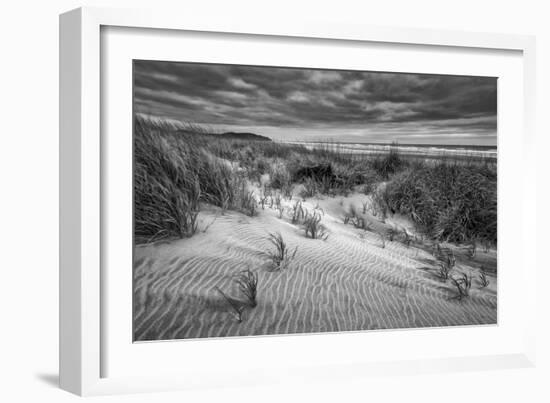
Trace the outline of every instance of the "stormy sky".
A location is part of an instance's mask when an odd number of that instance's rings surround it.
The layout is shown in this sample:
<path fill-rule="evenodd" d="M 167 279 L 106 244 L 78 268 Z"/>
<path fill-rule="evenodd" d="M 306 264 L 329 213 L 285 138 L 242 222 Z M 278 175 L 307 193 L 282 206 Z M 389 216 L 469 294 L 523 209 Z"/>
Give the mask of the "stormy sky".
<path fill-rule="evenodd" d="M 346 142 L 396 142 L 415 144 L 461 144 L 496 145 L 497 119 L 497 78 L 304 69 L 150 61 L 134 61 L 134 109 L 136 113 L 154 117 L 202 124 L 218 131 L 247 131 L 267 136 L 277 140 L 330 140 Z"/>

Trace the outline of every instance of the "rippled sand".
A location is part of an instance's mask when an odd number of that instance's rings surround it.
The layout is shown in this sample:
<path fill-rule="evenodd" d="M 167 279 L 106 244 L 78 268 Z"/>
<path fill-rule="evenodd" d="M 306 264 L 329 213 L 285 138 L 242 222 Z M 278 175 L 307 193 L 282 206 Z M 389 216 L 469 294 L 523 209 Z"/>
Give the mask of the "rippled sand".
<path fill-rule="evenodd" d="M 134 262 L 134 318 L 135 340 L 152 340 L 319 332 L 485 324 L 493 324 L 497 322 L 496 265 L 496 252 L 479 253 L 473 261 L 457 251 L 457 266 L 454 273 L 472 273 L 473 282 L 469 297 L 459 301 L 450 282 L 444 282 L 435 275 L 435 262 L 428 245 L 419 241 L 409 247 L 398 241 L 382 243 L 378 234 L 343 224 L 344 209 L 352 203 L 361 212 L 361 201 L 365 196 L 354 195 L 348 198 L 327 198 L 323 200 L 308 200 L 304 205 L 311 210 L 318 202 L 324 213 L 322 222 L 331 233 L 326 241 L 305 238 L 302 227 L 291 224 L 288 217 L 279 218 L 277 211 L 267 208 L 253 218 L 231 211 L 222 215 L 215 209 L 200 213 L 201 226 L 208 229 L 190 238 L 136 247 Z M 239 295 L 234 279 L 234 274 L 248 268 L 258 273 L 258 306 L 245 310 L 241 324 L 236 320 L 215 287 L 238 299 Z M 266 237 L 271 232 L 280 232 L 289 246 L 299 248 L 290 268 L 279 272 L 269 271 L 269 260 L 264 252 L 273 248 Z M 484 289 L 479 285 L 478 275 L 482 264 L 495 270 L 495 274 L 489 275 L 490 285 Z M 383 224 L 375 217 L 365 214 L 375 230 L 382 231 L 392 219 Z"/>

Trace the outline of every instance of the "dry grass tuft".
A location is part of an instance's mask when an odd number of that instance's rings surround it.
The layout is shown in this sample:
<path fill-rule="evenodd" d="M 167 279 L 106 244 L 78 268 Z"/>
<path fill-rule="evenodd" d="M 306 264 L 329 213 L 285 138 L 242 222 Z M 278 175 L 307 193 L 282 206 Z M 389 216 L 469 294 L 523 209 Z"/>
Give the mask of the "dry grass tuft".
<path fill-rule="evenodd" d="M 244 304 L 240 301 L 233 298 L 225 294 L 219 287 L 215 287 L 216 291 L 222 296 L 228 307 L 231 313 L 239 323 L 241 323 L 243 314 L 246 308 L 246 304 Z"/>
<path fill-rule="evenodd" d="M 325 226 L 321 222 L 321 215 L 316 212 L 312 214 L 306 214 L 303 223 L 303 227 L 305 231 L 305 236 L 314 239 L 328 240 L 328 232 Z"/>
<path fill-rule="evenodd" d="M 291 208 L 291 221 L 293 224 L 297 224 L 303 221 L 303 220 L 305 216 L 305 211 L 302 205 L 302 202 L 298 200 L 294 204 Z"/>
<path fill-rule="evenodd" d="M 284 269 L 288 268 L 291 262 L 294 258 L 297 252 L 297 247 L 291 250 L 286 243 L 280 233 L 275 234 L 271 233 L 268 238 L 269 242 L 275 247 L 275 251 L 268 252 L 268 255 L 271 261 L 271 270 L 274 271 L 284 270 Z"/>
<path fill-rule="evenodd" d="M 451 281 L 455 288 L 457 292 L 456 299 L 461 300 L 464 298 L 469 296 L 469 292 L 471 288 L 472 282 L 471 275 L 465 273 L 461 273 L 459 277 L 451 277 Z"/>
<path fill-rule="evenodd" d="M 257 274 L 249 269 L 246 269 L 237 274 L 235 280 L 241 293 L 246 299 L 249 305 L 253 308 L 257 306 L 257 299 L 256 301 L 257 293 L 258 278 Z"/>
<path fill-rule="evenodd" d="M 490 282 L 485 273 L 482 271 L 479 275 L 480 284 L 482 288 L 486 288 L 490 283 Z"/>

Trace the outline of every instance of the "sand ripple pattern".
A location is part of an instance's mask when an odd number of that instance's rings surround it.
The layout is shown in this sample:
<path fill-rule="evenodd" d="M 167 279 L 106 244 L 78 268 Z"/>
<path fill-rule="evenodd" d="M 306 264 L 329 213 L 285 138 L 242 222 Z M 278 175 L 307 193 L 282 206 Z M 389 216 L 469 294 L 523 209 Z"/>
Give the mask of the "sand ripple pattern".
<path fill-rule="evenodd" d="M 439 326 L 494 324 L 497 318 L 496 278 L 492 278 L 492 287 L 480 288 L 474 279 L 470 297 L 460 301 L 453 299 L 454 293 L 449 283 L 442 282 L 425 268 L 424 262 L 432 257 L 422 249 L 409 247 L 397 242 L 388 242 L 383 249 L 376 234 L 357 230 L 339 223 L 336 217 L 325 216 L 323 220 L 331 231 L 327 241 L 307 239 L 300 228 L 266 210 L 253 219 L 237 213 L 228 213 L 219 217 L 206 233 L 200 233 L 189 239 L 136 248 L 134 268 L 134 333 L 136 341 L 297 333 L 328 332 Z M 217 286 L 236 298 L 239 294 L 232 279 L 235 274 L 248 268 L 258 273 L 258 306 L 245 311 L 242 323 L 237 322 L 216 290 Z M 279 231 L 291 247 L 298 246 L 298 252 L 290 268 L 280 272 L 270 272 L 265 251 L 272 247 L 267 240 L 268 231 Z"/>

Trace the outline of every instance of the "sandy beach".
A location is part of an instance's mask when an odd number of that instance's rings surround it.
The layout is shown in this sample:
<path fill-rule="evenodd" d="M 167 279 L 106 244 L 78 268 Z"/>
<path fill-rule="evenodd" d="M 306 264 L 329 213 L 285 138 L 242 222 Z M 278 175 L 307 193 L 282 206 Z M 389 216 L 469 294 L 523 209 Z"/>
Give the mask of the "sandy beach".
<path fill-rule="evenodd" d="M 345 197 L 307 198 L 303 203 L 304 209 L 319 211 L 329 234 L 327 240 L 305 238 L 301 226 L 292 224 L 287 213 L 280 219 L 278 210 L 265 206 L 254 218 L 232 210 L 223 212 L 213 205 L 202 210 L 199 216 L 199 231 L 191 238 L 160 242 L 135 248 L 134 269 L 134 328 L 136 341 L 151 340 L 364 330 L 466 325 L 493 324 L 497 322 L 497 307 L 496 250 L 480 251 L 471 260 L 461 248 L 453 246 L 457 260 L 454 272 L 471 274 L 473 280 L 468 298 L 459 300 L 451 283 L 441 280 L 437 273 L 437 262 L 430 249 L 432 243 L 422 240 L 405 218 L 398 215 L 386 218 L 385 223 L 368 212 L 362 214 L 361 207 L 367 196 L 355 193 Z M 216 287 L 237 298 L 239 294 L 233 280 L 235 275 L 246 268 L 258 275 L 257 307 L 245 309 L 241 323 L 237 321 Z M 268 239 L 269 233 L 279 232 L 290 246 L 298 248 L 295 257 L 287 269 L 271 271 L 267 252 L 273 248 Z M 400 225 L 417 238 L 409 246 L 398 240 L 382 242 L 378 232 Z M 355 206 L 362 217 L 370 223 L 371 230 L 362 230 L 342 221 L 350 205 Z M 483 288 L 477 280 L 482 267 L 490 284 Z M 281 203 L 288 208 L 300 198 L 294 195 L 293 200 L 285 200 Z"/>

